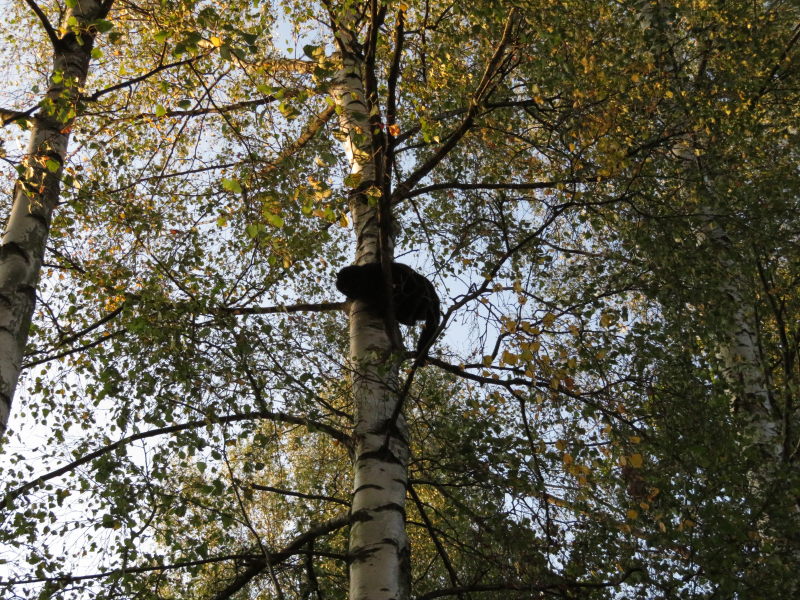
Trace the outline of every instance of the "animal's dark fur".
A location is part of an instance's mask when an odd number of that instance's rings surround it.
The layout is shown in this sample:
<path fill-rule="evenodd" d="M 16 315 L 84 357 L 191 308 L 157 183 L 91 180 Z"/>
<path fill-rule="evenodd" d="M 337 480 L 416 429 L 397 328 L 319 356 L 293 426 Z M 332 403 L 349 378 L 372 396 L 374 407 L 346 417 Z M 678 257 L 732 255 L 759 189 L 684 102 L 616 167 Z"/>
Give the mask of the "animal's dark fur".
<path fill-rule="evenodd" d="M 426 321 L 417 344 L 417 355 L 426 351 L 436 332 L 440 319 L 440 300 L 431 282 L 407 265 L 394 262 L 392 266 L 393 303 L 396 321 L 405 325 L 412 325 L 418 321 Z M 383 315 L 387 305 L 382 271 L 380 263 L 370 263 L 363 265 L 354 265 L 343 268 L 337 275 L 336 288 L 352 300 L 362 300 L 372 309 Z"/>

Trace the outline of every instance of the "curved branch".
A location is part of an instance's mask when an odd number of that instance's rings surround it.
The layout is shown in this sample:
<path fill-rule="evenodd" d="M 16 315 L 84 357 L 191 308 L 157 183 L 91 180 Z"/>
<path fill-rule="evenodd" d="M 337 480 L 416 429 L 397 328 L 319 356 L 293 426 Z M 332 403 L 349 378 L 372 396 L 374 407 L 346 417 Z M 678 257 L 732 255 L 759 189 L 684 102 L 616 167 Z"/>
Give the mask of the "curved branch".
<path fill-rule="evenodd" d="M 21 368 L 26 369 L 54 360 L 60 359 L 75 353 L 81 352 L 97 346 L 115 337 L 122 335 L 126 332 L 123 328 L 103 335 L 95 340 L 79 346 L 62 351 L 62 352 L 32 361 L 23 363 Z"/>
<path fill-rule="evenodd" d="M 8 587 L 16 585 L 25 585 L 49 582 L 58 582 L 64 584 L 95 579 L 100 579 L 125 574 L 172 570 L 232 560 L 244 560 L 251 561 L 258 558 L 258 555 L 250 554 L 233 554 L 190 561 L 186 561 L 165 565 L 158 565 L 134 567 L 126 567 L 98 573 L 83 575 L 68 575 L 23 579 L 12 579 L 5 581 L 0 581 L 0 587 Z"/>
<path fill-rule="evenodd" d="M 96 91 L 89 96 L 84 96 L 83 100 L 89 102 L 93 102 L 98 100 L 102 96 L 117 90 L 125 88 L 145 80 L 161 71 L 174 67 L 188 64 L 206 55 L 199 55 L 197 56 L 167 64 L 162 64 L 148 72 L 142 75 L 106 88 Z"/>
<path fill-rule="evenodd" d="M 47 34 L 54 49 L 57 50 L 61 44 L 61 40 L 57 35 L 48 18 L 34 0 L 25 0 L 39 19 Z"/>
<path fill-rule="evenodd" d="M 250 487 L 255 490 L 264 491 L 295 497 L 312 500 L 322 500 L 339 504 L 350 507 L 350 502 L 335 497 L 315 494 L 309 494 L 258 484 L 250 484 Z"/>
<path fill-rule="evenodd" d="M 126 305 L 123 302 L 119 307 L 97 321 L 75 333 L 60 340 L 58 342 L 55 346 L 56 348 L 70 344 L 78 340 L 82 337 L 87 334 L 113 319 L 122 312 Z M 38 354 L 42 354 L 46 351 L 40 350 L 29 353 L 28 356 L 34 356 Z"/>
<path fill-rule="evenodd" d="M 4 127 L 21 119 L 29 117 L 38 107 L 37 105 L 25 111 L 19 111 L 0 108 L 0 126 Z"/>
<path fill-rule="evenodd" d="M 268 419 L 280 422 L 306 426 L 327 434 L 343 444 L 348 449 L 351 445 L 351 438 L 341 431 L 327 424 L 310 419 L 279 412 L 262 410 L 244 414 L 238 414 L 197 420 L 139 433 L 128 436 L 77 459 L 60 468 L 45 474 L 9 492 L 0 499 L 0 505 L 9 508 L 14 500 L 23 494 L 73 470 L 77 467 L 87 463 L 136 441 L 159 436 L 202 427 L 212 424 L 225 424 L 256 419 Z"/>
<path fill-rule="evenodd" d="M 267 557 L 261 557 L 252 563 L 248 569 L 237 577 L 227 587 L 216 594 L 212 600 L 226 600 L 230 598 L 267 568 L 278 564 L 290 556 L 300 553 L 303 547 L 313 540 L 325 534 L 330 533 L 350 523 L 350 513 L 346 512 L 334 517 L 299 535 L 282 550 L 271 554 Z"/>
<path fill-rule="evenodd" d="M 629 569 L 617 578 L 608 581 L 592 582 L 585 582 L 562 580 L 550 584 L 540 585 L 524 582 L 503 582 L 484 584 L 468 585 L 456 588 L 436 590 L 417 596 L 417 600 L 430 600 L 437 598 L 473 592 L 485 592 L 502 591 L 545 592 L 550 590 L 577 589 L 598 589 L 619 586 L 635 572 L 639 572 L 643 569 L 635 567 Z"/>
<path fill-rule="evenodd" d="M 236 315 L 247 315 L 304 312 L 322 312 L 334 310 L 345 310 L 349 302 L 328 302 L 326 303 L 303 303 L 291 305 L 262 307 L 224 307 L 215 309 L 220 312 Z"/>
<path fill-rule="evenodd" d="M 425 194 L 430 192 L 449 189 L 468 190 L 525 190 L 548 189 L 555 188 L 561 185 L 594 182 L 596 178 L 589 179 L 573 179 L 541 182 L 523 183 L 474 183 L 474 184 L 455 182 L 446 182 L 422 187 L 414 190 L 406 194 L 404 198 L 410 198 Z"/>
<path fill-rule="evenodd" d="M 175 563 L 167 565 L 159 565 L 132 567 L 126 567 L 104 572 L 85 575 L 70 575 L 1 581 L 0 586 L 5 587 L 47 582 L 55 582 L 68 583 L 105 578 L 122 574 L 141 573 L 166 570 L 172 570 L 226 561 L 246 561 L 252 566 L 232 584 L 227 588 L 231 592 L 220 592 L 215 598 L 229 598 L 231 594 L 240 588 L 267 566 L 262 556 L 249 553 L 228 555 Z M 336 530 L 349 523 L 349 513 L 343 513 L 299 535 L 278 552 L 270 555 L 270 562 L 271 566 L 278 564 L 291 556 L 302 552 L 302 547 L 318 537 Z M 254 569 L 258 569 L 252 576 L 246 576 Z M 238 589 L 231 588 L 241 581 Z"/>
<path fill-rule="evenodd" d="M 409 192 L 442 161 L 472 127 L 475 119 L 480 111 L 482 105 L 498 83 L 493 81 L 500 69 L 501 63 L 512 37 L 517 12 L 517 8 L 512 8 L 510 12 L 501 38 L 491 58 L 485 68 L 480 82 L 473 93 L 466 113 L 460 125 L 448 137 L 435 153 L 414 171 L 397 188 L 391 199 L 393 204 L 407 197 Z"/>

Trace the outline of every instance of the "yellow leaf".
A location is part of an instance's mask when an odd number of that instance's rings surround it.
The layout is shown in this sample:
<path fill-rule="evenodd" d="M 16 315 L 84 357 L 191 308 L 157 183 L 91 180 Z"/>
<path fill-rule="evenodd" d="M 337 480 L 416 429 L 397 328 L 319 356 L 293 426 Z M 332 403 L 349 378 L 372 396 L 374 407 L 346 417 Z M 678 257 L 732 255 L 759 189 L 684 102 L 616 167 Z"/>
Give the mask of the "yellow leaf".
<path fill-rule="evenodd" d="M 641 454 L 637 453 L 629 456 L 628 458 L 628 462 L 632 467 L 637 468 L 641 468 L 643 463 L 643 458 Z"/>
<path fill-rule="evenodd" d="M 627 515 L 628 519 L 634 520 L 638 518 L 639 512 L 634 509 L 628 509 L 627 511 Z"/>
<path fill-rule="evenodd" d="M 221 38 L 214 36 L 210 37 L 210 41 L 214 47 L 219 47 L 221 46 L 223 42 Z"/>
<path fill-rule="evenodd" d="M 517 364 L 519 356 L 508 351 L 503 351 L 502 361 L 505 363 L 512 366 Z"/>

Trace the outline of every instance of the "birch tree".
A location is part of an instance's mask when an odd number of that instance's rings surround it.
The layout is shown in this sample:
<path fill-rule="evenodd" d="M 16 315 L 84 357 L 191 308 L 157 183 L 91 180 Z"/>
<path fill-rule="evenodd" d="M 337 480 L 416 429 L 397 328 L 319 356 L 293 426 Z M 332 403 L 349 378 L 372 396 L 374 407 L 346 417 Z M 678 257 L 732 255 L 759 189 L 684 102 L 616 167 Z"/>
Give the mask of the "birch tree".
<path fill-rule="evenodd" d="M 76 117 L 81 94 L 85 84 L 97 34 L 108 30 L 110 23 L 104 19 L 114 2 L 68 2 L 59 22 L 53 24 L 39 5 L 33 0 L 26 2 L 40 22 L 40 34 L 49 41 L 52 63 L 47 89 L 37 107 L 23 111 L 2 110 L 3 127 L 22 121 L 30 124 L 29 140 L 25 155 L 18 168 L 19 177 L 14 187 L 13 206 L 7 222 L 0 252 L 0 331 L 0 437 L 5 432 L 22 362 L 32 316 L 34 311 L 37 286 L 53 211 L 59 203 L 61 180 L 68 147 L 70 129 Z"/>
<path fill-rule="evenodd" d="M 59 176 L 72 178 L 51 221 L 48 249 L 23 365 L 28 369 L 4 445 L 1 590 L 24 598 L 526 598 L 542 595 L 591 598 L 791 597 L 797 566 L 796 458 L 797 254 L 796 8 L 786 5 L 621 3 L 233 2 L 224 5 L 188 1 L 116 5 L 111 35 L 96 38 L 100 56 L 84 87 L 80 115 L 72 124 L 73 152 Z M 430 279 L 442 301 L 442 323 L 426 359 L 409 355 L 418 333 L 361 301 L 347 302 L 335 289 L 336 273 L 350 264 L 381 263 L 384 287 L 391 286 L 391 261 L 405 262 Z M 753 431 L 755 423 L 768 424 L 770 454 Z"/>

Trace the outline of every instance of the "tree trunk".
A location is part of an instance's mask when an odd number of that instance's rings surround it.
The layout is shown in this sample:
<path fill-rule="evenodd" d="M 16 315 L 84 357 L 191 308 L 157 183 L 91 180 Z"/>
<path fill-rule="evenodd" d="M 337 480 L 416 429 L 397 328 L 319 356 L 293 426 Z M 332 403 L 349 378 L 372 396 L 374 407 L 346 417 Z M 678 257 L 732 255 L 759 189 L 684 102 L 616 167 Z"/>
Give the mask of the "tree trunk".
<path fill-rule="evenodd" d="M 363 302 L 355 301 L 350 308 L 350 353 L 354 407 L 354 481 L 349 552 L 350 566 L 350 600 L 385 599 L 406 600 L 409 596 L 410 565 L 408 540 L 405 531 L 405 506 L 408 455 L 408 434 L 402 414 L 395 419 L 398 401 L 398 359 L 393 354 L 384 319 L 380 315 L 364 310 Z M 365 192 L 376 183 L 376 161 L 363 82 L 364 63 L 347 47 L 346 36 L 342 36 L 341 66 L 335 77 L 333 91 L 340 118 L 340 126 L 345 136 L 343 141 L 358 185 L 350 200 L 350 209 L 357 240 L 356 264 L 377 262 L 381 252 L 378 207 L 369 203 Z"/>
<path fill-rule="evenodd" d="M 42 14 L 43 25 L 53 45 L 53 67 L 48 90 L 35 115 L 31 118 L 32 128 L 25 157 L 22 164 L 24 169 L 15 185 L 12 209 L 0 247 L 0 437 L 5 432 L 15 391 L 19 378 L 22 359 L 35 306 L 37 285 L 53 211 L 59 203 L 60 182 L 68 145 L 70 127 L 76 115 L 78 100 L 86 79 L 96 31 L 92 22 L 107 15 L 111 1 L 104 4 L 93 0 L 83 0 L 66 12 L 63 23 L 78 23 L 60 39 Z"/>
<path fill-rule="evenodd" d="M 709 224 L 709 237 L 723 267 L 731 274 L 719 287 L 720 294 L 731 308 L 726 339 L 718 346 L 717 353 L 722 363 L 722 374 L 736 401 L 735 408 L 747 425 L 747 440 L 758 447 L 767 461 L 765 467 L 773 468 L 782 461 L 781 424 L 773 415 L 769 391 L 765 378 L 765 370 L 759 357 L 755 316 L 751 301 L 744 296 L 745 285 L 735 263 L 729 256 L 732 250 L 730 241 L 722 228 L 714 224 Z"/>
<path fill-rule="evenodd" d="M 709 178 L 706 166 L 699 160 L 695 142 L 687 137 L 674 148 L 675 153 L 698 175 L 698 193 L 709 200 L 704 208 L 704 235 L 707 239 L 709 247 L 721 266 L 720 272 L 728 275 L 716 286 L 720 299 L 729 310 L 728 317 L 715 353 L 721 364 L 721 374 L 730 392 L 735 408 L 747 426 L 743 444 L 758 446 L 764 456 L 766 468 L 773 468 L 782 460 L 781 425 L 772 414 L 769 390 L 765 377 L 765 370 L 759 357 L 753 301 L 748 298 L 746 279 L 742 272 L 742 261 L 737 260 L 734 247 L 724 229 L 713 218 L 714 206 L 725 202 L 716 201 L 713 182 Z"/>

